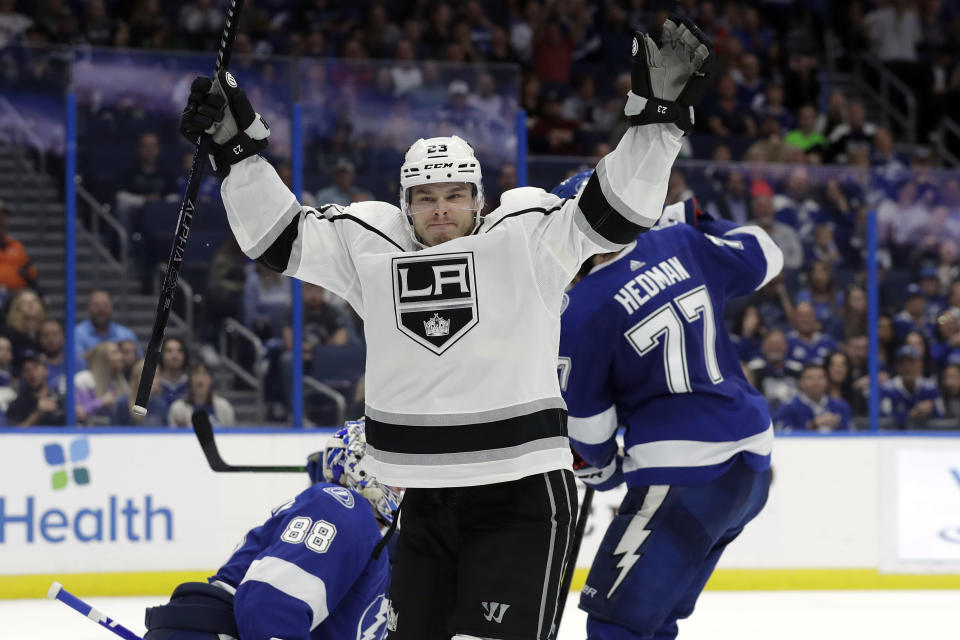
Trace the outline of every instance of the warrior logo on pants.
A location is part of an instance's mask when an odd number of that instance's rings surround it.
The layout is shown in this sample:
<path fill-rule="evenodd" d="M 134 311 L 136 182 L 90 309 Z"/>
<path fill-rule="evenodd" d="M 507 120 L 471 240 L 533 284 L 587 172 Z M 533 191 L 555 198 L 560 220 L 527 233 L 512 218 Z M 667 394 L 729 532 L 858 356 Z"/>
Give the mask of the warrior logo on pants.
<path fill-rule="evenodd" d="M 488 621 L 494 621 L 499 624 L 501 623 L 506 612 L 510 605 L 496 602 L 481 602 L 484 610 L 484 618 Z"/>
<path fill-rule="evenodd" d="M 469 252 L 438 255 L 394 258 L 392 263 L 396 316 L 398 329 L 418 343 L 439 356 L 477 324 L 479 320 L 473 254 Z"/>

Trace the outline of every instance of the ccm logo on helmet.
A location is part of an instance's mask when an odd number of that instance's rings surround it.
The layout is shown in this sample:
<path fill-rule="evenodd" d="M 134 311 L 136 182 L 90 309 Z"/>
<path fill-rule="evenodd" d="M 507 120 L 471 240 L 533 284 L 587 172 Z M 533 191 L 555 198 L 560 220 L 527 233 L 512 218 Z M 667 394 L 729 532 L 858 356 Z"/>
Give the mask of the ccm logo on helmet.
<path fill-rule="evenodd" d="M 433 169 L 452 168 L 454 163 L 437 163 L 435 164 L 425 164 L 423 168 L 425 170 Z"/>

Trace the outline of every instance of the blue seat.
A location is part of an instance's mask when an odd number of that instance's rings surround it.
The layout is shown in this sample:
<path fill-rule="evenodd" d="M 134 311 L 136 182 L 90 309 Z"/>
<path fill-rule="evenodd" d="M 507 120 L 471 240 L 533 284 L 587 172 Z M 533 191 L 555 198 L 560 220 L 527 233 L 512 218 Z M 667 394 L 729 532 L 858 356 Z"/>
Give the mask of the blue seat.
<path fill-rule="evenodd" d="M 366 347 L 365 343 L 341 345 L 317 345 L 314 349 L 311 373 L 314 378 L 338 389 L 348 387 L 352 389 L 364 374 L 365 366 Z"/>

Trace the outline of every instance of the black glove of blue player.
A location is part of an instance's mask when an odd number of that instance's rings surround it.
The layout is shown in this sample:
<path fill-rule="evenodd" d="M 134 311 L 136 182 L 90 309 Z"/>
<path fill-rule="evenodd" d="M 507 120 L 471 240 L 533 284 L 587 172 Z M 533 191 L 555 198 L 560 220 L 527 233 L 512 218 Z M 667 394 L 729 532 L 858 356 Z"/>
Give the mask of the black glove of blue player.
<path fill-rule="evenodd" d="M 213 149 L 210 159 L 215 170 L 222 178 L 229 174 L 230 165 L 265 150 L 270 132 L 269 127 L 260 115 L 255 112 L 245 94 L 229 71 L 221 70 L 214 81 L 206 77 L 198 77 L 193 80 L 188 101 L 181 118 L 180 131 L 192 144 L 196 144 L 204 132 L 212 135 Z"/>
<path fill-rule="evenodd" d="M 646 34 L 637 31 L 633 37 L 631 74 L 632 86 L 624 111 L 634 125 L 654 123 L 676 123 L 686 134 L 692 129 L 694 120 L 693 107 L 701 98 L 711 81 L 717 62 L 713 46 L 709 38 L 687 18 L 672 17 L 664 22 L 660 47 Z"/>

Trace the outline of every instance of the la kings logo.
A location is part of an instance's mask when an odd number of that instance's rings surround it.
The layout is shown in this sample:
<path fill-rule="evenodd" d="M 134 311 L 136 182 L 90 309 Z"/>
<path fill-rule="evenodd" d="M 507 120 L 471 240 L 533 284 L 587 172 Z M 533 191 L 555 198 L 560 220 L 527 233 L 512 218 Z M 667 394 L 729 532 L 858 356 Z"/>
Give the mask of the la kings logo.
<path fill-rule="evenodd" d="M 479 318 L 475 288 L 476 283 L 473 254 L 466 252 L 438 255 L 394 258 L 392 263 L 395 305 L 397 325 L 401 332 L 439 356 L 477 324 Z"/>

